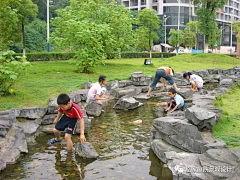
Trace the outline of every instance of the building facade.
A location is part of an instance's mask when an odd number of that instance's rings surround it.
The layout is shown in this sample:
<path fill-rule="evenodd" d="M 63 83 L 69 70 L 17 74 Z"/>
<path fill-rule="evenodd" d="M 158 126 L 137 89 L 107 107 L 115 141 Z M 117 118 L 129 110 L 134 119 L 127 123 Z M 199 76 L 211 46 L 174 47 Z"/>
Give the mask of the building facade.
<path fill-rule="evenodd" d="M 167 37 L 170 30 L 172 28 L 183 30 L 188 22 L 192 20 L 196 20 L 196 11 L 197 7 L 193 5 L 193 3 L 189 0 L 122 0 L 121 3 L 131 10 L 136 10 L 140 11 L 145 8 L 154 9 L 156 10 L 158 15 L 163 19 L 163 15 L 170 16 L 166 21 L 166 25 Z M 221 29 L 222 34 L 222 38 L 221 45 L 224 46 L 236 46 L 236 37 L 234 33 L 232 33 L 230 24 L 234 21 L 240 21 L 240 0 L 229 0 L 227 4 L 225 5 L 223 9 L 216 10 L 218 27 Z M 199 48 L 203 47 L 203 37 L 199 37 Z M 180 18 L 178 17 L 180 13 Z"/>

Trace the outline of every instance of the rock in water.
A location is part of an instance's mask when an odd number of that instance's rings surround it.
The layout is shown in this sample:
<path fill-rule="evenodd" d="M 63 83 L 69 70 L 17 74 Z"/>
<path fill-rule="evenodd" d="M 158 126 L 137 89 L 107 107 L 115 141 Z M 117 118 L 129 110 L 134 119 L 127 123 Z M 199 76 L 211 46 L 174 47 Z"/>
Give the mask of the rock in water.
<path fill-rule="evenodd" d="M 102 105 L 95 102 L 91 102 L 86 106 L 85 110 L 86 108 L 86 113 L 91 116 L 96 116 L 97 117 L 98 115 L 99 117 L 102 112 Z"/>
<path fill-rule="evenodd" d="M 114 106 L 113 108 L 116 109 L 124 109 L 122 110 L 134 109 L 140 106 L 138 105 L 140 104 L 139 101 L 136 100 L 132 97 L 126 96 L 124 96 L 120 98 Z"/>
<path fill-rule="evenodd" d="M 76 145 L 76 146 L 75 150 L 79 157 L 88 158 L 93 159 L 94 157 L 94 159 L 99 157 L 98 153 L 95 150 L 91 143 L 87 142 L 86 142 L 83 144 L 82 145 L 79 141 Z"/>

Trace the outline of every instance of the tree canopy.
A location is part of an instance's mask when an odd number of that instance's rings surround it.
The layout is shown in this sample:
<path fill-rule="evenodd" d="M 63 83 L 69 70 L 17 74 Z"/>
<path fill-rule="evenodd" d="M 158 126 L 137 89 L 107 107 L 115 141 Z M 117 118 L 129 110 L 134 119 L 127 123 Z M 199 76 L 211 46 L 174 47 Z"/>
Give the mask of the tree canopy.
<path fill-rule="evenodd" d="M 72 0 L 69 6 L 64 9 L 57 10 L 58 17 L 57 17 L 52 21 L 56 31 L 52 33 L 53 38 L 51 39 L 54 41 L 60 46 L 64 49 L 69 49 L 78 52 L 77 63 L 78 71 L 84 72 L 88 72 L 95 64 L 103 62 L 106 57 L 107 53 L 114 53 L 119 52 L 125 47 L 133 43 L 133 39 L 132 20 L 129 10 L 123 6 L 116 5 L 116 1 L 110 1 L 106 4 L 105 0 Z"/>
<path fill-rule="evenodd" d="M 5 1 L 0 1 L 0 33 L 2 48 L 4 48 L 8 47 L 14 43 L 15 42 L 23 42 L 24 44 L 24 26 L 28 24 L 29 22 L 29 18 L 31 18 L 36 17 L 38 9 L 37 5 L 33 4 L 31 0 L 3 0 Z"/>
<path fill-rule="evenodd" d="M 151 57 L 151 48 L 153 44 L 153 42 L 158 40 L 159 38 L 157 31 L 158 30 L 160 29 L 159 17 L 156 15 L 156 11 L 145 8 L 139 14 L 138 19 L 137 21 L 140 27 L 139 28 L 136 32 L 137 32 L 137 47 L 141 49 L 148 49 L 150 52 L 150 59 Z"/>

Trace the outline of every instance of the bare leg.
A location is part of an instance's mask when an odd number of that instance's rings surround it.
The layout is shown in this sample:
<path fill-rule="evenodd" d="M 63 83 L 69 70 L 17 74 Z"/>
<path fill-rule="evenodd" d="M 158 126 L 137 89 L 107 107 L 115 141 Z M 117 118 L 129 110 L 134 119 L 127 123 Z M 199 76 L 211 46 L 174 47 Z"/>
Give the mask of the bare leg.
<path fill-rule="evenodd" d="M 60 141 L 61 139 L 60 135 L 60 131 L 58 131 L 58 130 L 54 128 L 53 131 L 55 135 L 56 139 L 56 141 Z"/>
<path fill-rule="evenodd" d="M 176 91 L 179 91 L 180 89 L 179 87 L 178 89 L 176 83 L 174 83 L 173 86 Z"/>
<path fill-rule="evenodd" d="M 157 103 L 156 106 L 168 107 L 168 103 L 166 102 L 159 102 L 161 103 Z"/>
<path fill-rule="evenodd" d="M 153 89 L 154 88 L 149 87 L 149 89 L 147 95 L 151 95 L 150 94 Z"/>
<path fill-rule="evenodd" d="M 65 139 L 67 147 L 68 152 L 69 151 L 72 151 L 73 144 L 71 138 L 72 135 L 70 134 L 65 133 Z"/>

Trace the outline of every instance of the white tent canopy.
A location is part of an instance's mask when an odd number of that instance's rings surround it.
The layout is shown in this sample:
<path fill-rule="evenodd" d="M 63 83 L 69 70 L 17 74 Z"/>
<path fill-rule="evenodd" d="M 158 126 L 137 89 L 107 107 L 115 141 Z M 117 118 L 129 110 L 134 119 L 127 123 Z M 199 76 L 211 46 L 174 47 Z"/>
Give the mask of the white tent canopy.
<path fill-rule="evenodd" d="M 159 45 L 166 47 L 167 48 L 171 48 L 172 50 L 173 47 L 167 44 L 162 43 Z"/>

